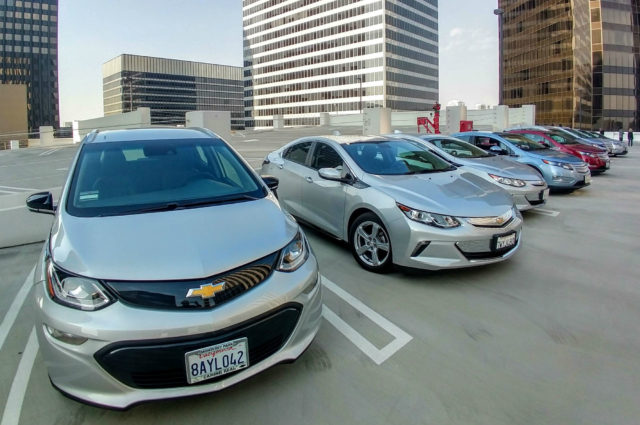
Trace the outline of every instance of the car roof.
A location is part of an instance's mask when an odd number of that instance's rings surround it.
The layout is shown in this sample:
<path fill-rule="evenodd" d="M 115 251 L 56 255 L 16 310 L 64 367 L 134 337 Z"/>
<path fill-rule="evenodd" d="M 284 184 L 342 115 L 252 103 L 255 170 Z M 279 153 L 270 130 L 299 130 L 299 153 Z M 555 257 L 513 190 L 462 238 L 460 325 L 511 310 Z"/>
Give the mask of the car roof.
<path fill-rule="evenodd" d="M 339 144 L 344 145 L 362 142 L 377 142 L 396 141 L 395 139 L 387 137 L 381 136 L 373 136 L 351 135 L 326 135 L 322 136 L 311 136 L 298 139 L 293 142 L 318 141 L 332 141 Z"/>
<path fill-rule="evenodd" d="M 193 128 L 156 127 L 154 128 L 120 129 L 118 130 L 95 130 L 88 134 L 85 139 L 85 143 L 98 143 L 113 142 L 151 140 L 187 139 L 216 138 L 220 138 L 216 134 L 206 129 L 193 127 Z"/>

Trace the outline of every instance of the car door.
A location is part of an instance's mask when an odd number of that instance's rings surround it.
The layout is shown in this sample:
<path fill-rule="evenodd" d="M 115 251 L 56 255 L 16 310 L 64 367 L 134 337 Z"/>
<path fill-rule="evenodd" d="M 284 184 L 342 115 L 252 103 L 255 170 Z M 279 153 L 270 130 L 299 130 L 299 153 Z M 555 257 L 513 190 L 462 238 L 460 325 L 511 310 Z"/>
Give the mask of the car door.
<path fill-rule="evenodd" d="M 346 183 L 324 179 L 317 172 L 322 168 L 334 168 L 340 170 L 343 176 L 347 176 L 348 170 L 342 158 L 335 149 L 325 142 L 316 142 L 313 149 L 302 187 L 302 206 L 306 219 L 312 224 L 338 237 L 342 237 L 345 209 L 345 187 Z"/>
<path fill-rule="evenodd" d="M 302 202 L 302 187 L 304 180 L 308 173 L 307 161 L 311 150 L 312 145 L 312 141 L 303 141 L 295 144 L 287 148 L 282 155 L 282 163 L 278 164 L 274 174 L 278 177 L 279 183 L 277 191 L 279 200 L 285 209 L 292 214 L 304 219 L 307 219 L 303 213 Z"/>

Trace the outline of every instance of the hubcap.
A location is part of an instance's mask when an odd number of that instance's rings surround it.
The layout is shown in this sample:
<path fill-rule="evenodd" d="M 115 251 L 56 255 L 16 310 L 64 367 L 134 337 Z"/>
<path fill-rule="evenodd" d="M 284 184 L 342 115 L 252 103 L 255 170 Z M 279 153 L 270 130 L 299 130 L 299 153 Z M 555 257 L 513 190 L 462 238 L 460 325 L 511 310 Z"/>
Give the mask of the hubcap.
<path fill-rule="evenodd" d="M 377 267 L 383 264 L 388 259 L 390 252 L 390 247 L 388 235 L 382 226 L 372 221 L 365 221 L 357 227 L 354 237 L 354 244 L 356 252 L 361 261 L 370 266 Z"/>

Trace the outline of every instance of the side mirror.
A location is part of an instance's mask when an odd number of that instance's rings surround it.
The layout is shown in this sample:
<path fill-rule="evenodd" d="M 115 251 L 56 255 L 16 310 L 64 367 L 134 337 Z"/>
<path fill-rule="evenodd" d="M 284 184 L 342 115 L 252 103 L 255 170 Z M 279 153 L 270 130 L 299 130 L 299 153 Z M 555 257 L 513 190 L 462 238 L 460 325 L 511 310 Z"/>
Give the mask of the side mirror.
<path fill-rule="evenodd" d="M 497 155 L 504 155 L 506 154 L 505 150 L 498 146 L 491 146 L 489 150 L 491 152 Z"/>
<path fill-rule="evenodd" d="M 321 168 L 318 172 L 320 177 L 327 180 L 343 182 L 345 179 L 342 178 L 342 172 L 334 168 Z"/>
<path fill-rule="evenodd" d="M 56 207 L 53 203 L 53 195 L 49 192 L 41 192 L 30 195 L 27 199 L 26 204 L 28 209 L 33 212 L 40 213 L 50 214 L 55 215 Z"/>
<path fill-rule="evenodd" d="M 263 182 L 267 185 L 270 190 L 275 192 L 278 188 L 279 182 L 278 178 L 271 176 L 262 176 L 262 178 Z"/>

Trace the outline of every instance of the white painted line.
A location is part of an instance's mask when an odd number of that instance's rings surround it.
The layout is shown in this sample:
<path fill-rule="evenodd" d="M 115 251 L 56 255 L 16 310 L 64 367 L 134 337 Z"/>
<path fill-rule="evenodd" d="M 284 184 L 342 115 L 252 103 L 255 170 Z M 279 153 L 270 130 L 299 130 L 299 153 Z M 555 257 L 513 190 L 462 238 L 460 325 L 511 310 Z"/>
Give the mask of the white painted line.
<path fill-rule="evenodd" d="M 20 310 L 32 287 L 33 276 L 35 271 L 35 265 L 30 272 L 18 293 L 15 297 L 0 326 L 0 351 L 15 321 Z"/>
<path fill-rule="evenodd" d="M 0 425 L 18 425 L 26 391 L 33 366 L 39 347 L 36 335 L 35 327 L 33 327 L 27 343 L 24 349 L 17 371 L 11 386 Z"/>
<path fill-rule="evenodd" d="M 56 171 L 67 171 L 69 170 L 68 166 L 67 168 L 57 168 Z"/>
<path fill-rule="evenodd" d="M 54 149 L 50 149 L 39 154 L 39 156 L 47 156 L 52 154 L 56 152 L 62 148 L 52 148 Z"/>
<path fill-rule="evenodd" d="M 9 190 L 13 189 L 19 191 L 34 191 L 38 189 L 28 188 L 18 187 L 4 186 L 0 185 L 0 189 L 9 189 Z"/>
<path fill-rule="evenodd" d="M 12 194 L 21 193 L 17 191 L 15 191 L 1 190 L 0 188 L 0 193 Z"/>
<path fill-rule="evenodd" d="M 359 311 L 385 331 L 394 337 L 393 341 L 380 350 L 327 307 L 323 304 L 323 316 L 339 331 L 350 340 L 365 354 L 377 364 L 380 365 L 414 338 L 357 299 L 324 276 L 322 276 L 322 284 L 329 290 L 341 298 L 346 302 Z"/>
<path fill-rule="evenodd" d="M 243 142 L 256 142 L 260 140 L 258 139 L 246 139 L 248 140 L 243 140 Z"/>
<path fill-rule="evenodd" d="M 0 209 L 0 212 L 2 212 L 14 210 L 25 208 L 26 208 L 26 205 L 21 205 L 23 206 L 7 207 L 9 208 Z"/>
<path fill-rule="evenodd" d="M 547 216 L 556 217 L 561 213 L 557 211 L 543 209 L 539 208 L 534 208 L 527 211 L 534 213 Z"/>

